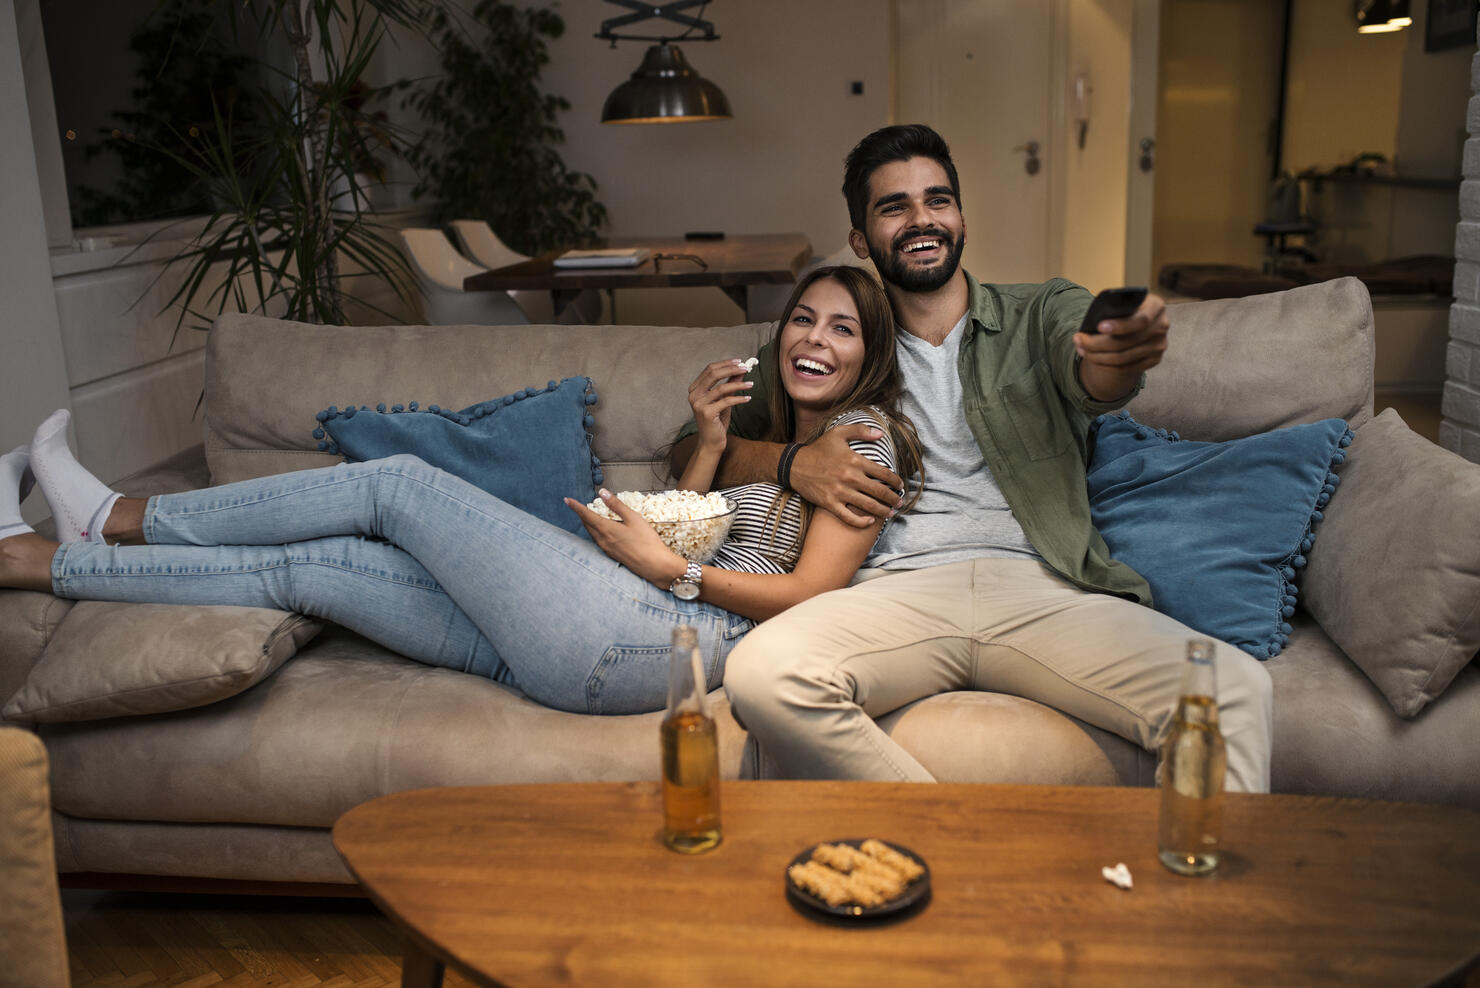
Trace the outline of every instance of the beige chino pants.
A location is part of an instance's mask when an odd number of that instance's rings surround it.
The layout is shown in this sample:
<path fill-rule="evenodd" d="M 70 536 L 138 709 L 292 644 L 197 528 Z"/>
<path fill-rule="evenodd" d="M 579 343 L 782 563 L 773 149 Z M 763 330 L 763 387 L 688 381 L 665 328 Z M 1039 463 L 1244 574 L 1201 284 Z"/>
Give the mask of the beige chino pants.
<path fill-rule="evenodd" d="M 1036 560 L 983 559 L 885 575 L 805 601 L 753 629 L 728 657 L 724 682 L 734 710 L 785 777 L 929 782 L 933 777 L 874 723 L 874 718 L 934 693 L 958 690 L 992 691 L 1029 698 L 1115 733 L 1154 752 L 1169 725 L 1181 684 L 1187 639 L 1205 636 L 1143 605 L 1073 587 Z M 1272 723 L 1272 689 L 1269 675 L 1254 657 L 1220 641 L 1216 650 L 1218 702 L 1228 753 L 1227 790 L 1268 792 Z"/>

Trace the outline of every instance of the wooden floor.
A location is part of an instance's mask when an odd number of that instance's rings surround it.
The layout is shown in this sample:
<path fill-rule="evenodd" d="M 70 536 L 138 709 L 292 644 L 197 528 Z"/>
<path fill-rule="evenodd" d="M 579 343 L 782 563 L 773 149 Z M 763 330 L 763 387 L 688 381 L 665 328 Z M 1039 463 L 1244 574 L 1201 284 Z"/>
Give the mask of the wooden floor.
<path fill-rule="evenodd" d="M 209 986 L 301 988 L 351 988 L 400 985 L 401 940 L 393 926 L 368 900 L 117 892 L 63 889 L 62 896 L 73 986 Z M 461 988 L 473 983 L 450 971 L 443 984 Z"/>

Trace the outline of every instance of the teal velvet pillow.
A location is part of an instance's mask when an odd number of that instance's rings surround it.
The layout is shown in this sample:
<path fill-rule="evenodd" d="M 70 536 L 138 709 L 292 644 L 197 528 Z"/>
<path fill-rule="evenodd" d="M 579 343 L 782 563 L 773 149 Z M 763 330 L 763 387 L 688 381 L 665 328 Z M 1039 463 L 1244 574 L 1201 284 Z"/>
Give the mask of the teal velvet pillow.
<path fill-rule="evenodd" d="M 1277 655 L 1288 641 L 1297 595 L 1295 580 L 1316 537 L 1313 529 L 1340 482 L 1332 469 L 1343 460 L 1353 434 L 1342 419 L 1330 419 L 1220 443 L 1188 441 L 1166 431 L 1143 426 L 1123 411 L 1097 418 L 1092 425 L 1093 449 L 1088 476 L 1091 515 L 1114 557 L 1138 570 L 1151 586 L 1155 608 L 1202 633 L 1234 645 L 1261 659 Z"/>
<path fill-rule="evenodd" d="M 589 503 L 603 478 L 587 431 L 595 423 L 589 408 L 598 401 L 588 377 L 575 377 L 485 401 L 455 412 L 432 404 L 420 410 L 417 403 L 337 408 L 333 406 L 315 415 L 321 425 L 312 431 L 321 450 L 342 454 L 348 462 L 358 462 L 408 452 L 477 486 L 504 501 L 565 530 L 585 535 L 577 516 L 562 503 L 565 496 Z"/>

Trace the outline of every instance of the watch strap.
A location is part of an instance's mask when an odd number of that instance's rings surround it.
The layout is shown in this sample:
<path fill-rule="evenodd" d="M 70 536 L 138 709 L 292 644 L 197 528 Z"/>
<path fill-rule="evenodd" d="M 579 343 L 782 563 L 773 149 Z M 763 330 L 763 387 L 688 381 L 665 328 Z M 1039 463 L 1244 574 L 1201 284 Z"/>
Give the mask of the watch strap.
<path fill-rule="evenodd" d="M 686 566 L 684 573 L 670 585 L 669 592 L 676 592 L 681 583 L 691 585 L 695 591 L 695 597 L 702 583 L 702 565 L 690 560 Z"/>

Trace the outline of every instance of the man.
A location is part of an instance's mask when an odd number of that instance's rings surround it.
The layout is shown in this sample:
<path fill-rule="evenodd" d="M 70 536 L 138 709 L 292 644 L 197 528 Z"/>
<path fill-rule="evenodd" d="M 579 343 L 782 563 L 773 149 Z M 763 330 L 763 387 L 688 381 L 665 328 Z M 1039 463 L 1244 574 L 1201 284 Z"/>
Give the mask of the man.
<path fill-rule="evenodd" d="M 1035 699 L 1154 750 L 1169 723 L 1192 630 L 1151 608 L 1149 588 L 1136 572 L 1113 559 L 1091 520 L 1086 489 L 1085 443 L 1090 419 L 1127 403 L 1166 350 L 1168 323 L 1163 300 L 1150 295 L 1135 314 L 1078 332 L 1092 297 L 1086 290 L 1061 279 L 1037 285 L 981 285 L 958 265 L 966 237 L 957 175 L 945 142 L 928 126 L 889 126 L 866 137 L 847 157 L 844 186 L 855 254 L 873 259 L 893 306 L 908 412 L 925 448 L 925 493 L 914 510 L 891 521 L 854 586 L 814 598 L 758 626 L 730 655 L 724 680 L 734 711 L 788 777 L 933 781 L 928 771 L 876 726 L 872 718 L 932 693 L 964 689 L 992 690 Z M 891 514 L 902 489 L 900 479 L 851 452 L 845 440 L 863 437 L 862 426 L 837 430 L 792 454 L 789 482 L 804 498 L 857 525 Z M 1228 789 L 1268 791 L 1272 687 L 1263 666 L 1240 649 L 1218 643 L 1217 670 L 1221 722 L 1228 746 Z M 764 399 L 735 407 L 720 482 L 775 480 L 782 446 L 752 440 L 765 433 Z M 692 441 L 682 439 L 673 452 L 676 465 L 686 461 Z"/>

